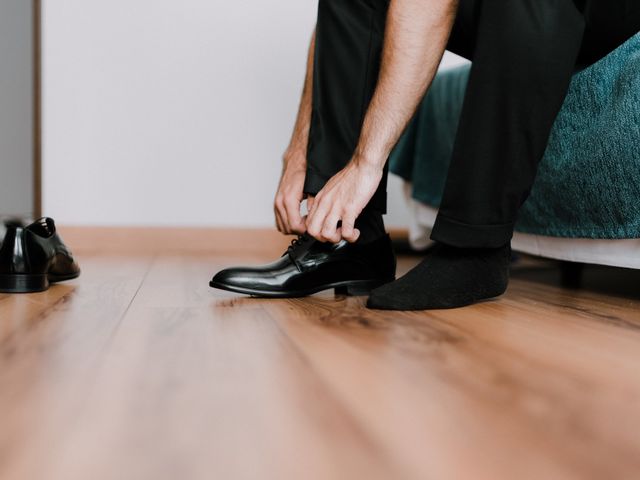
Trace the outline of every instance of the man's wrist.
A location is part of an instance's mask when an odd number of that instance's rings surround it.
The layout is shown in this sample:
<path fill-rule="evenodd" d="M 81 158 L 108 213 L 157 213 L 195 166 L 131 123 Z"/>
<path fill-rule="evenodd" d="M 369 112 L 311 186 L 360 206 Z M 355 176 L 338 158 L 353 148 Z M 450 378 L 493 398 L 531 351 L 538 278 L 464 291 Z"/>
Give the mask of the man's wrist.
<path fill-rule="evenodd" d="M 283 156 L 283 162 L 285 166 L 298 166 L 302 168 L 306 166 L 306 152 L 301 149 L 292 148 L 288 148 Z"/>
<path fill-rule="evenodd" d="M 353 157 L 352 161 L 356 166 L 365 168 L 370 169 L 382 170 L 386 162 L 388 156 L 380 153 L 367 153 L 359 151 L 356 151 Z"/>

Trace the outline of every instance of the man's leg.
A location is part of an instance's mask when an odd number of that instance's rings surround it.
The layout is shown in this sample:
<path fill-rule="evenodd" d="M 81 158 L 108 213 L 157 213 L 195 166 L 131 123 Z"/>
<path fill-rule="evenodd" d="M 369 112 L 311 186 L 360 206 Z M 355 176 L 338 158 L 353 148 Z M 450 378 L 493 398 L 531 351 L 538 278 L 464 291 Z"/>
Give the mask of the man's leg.
<path fill-rule="evenodd" d="M 565 98 L 580 51 L 585 28 L 585 18 L 571 0 L 484 0 L 478 11 L 476 41 L 472 59 L 473 63 L 441 207 L 432 235 L 433 239 L 451 246 L 473 248 L 496 248 L 509 244 L 518 210 L 530 192 L 539 162 L 544 154 L 552 126 Z"/>
<path fill-rule="evenodd" d="M 318 193 L 329 179 L 348 164 L 353 154 L 360 136 L 364 116 L 374 92 L 380 68 L 385 23 L 388 7 L 388 0 L 320 0 L 316 30 L 313 91 L 313 106 L 307 158 L 308 166 L 304 192 L 313 196 Z M 356 227 L 361 231 L 360 242 L 369 242 L 385 234 L 382 216 L 386 211 L 386 167 L 384 177 L 376 193 L 356 222 Z"/>
<path fill-rule="evenodd" d="M 578 67 L 582 68 L 594 63 L 611 52 L 640 31 L 640 2 L 636 0 L 576 0 L 584 14 L 587 25 L 578 60 Z"/>
<path fill-rule="evenodd" d="M 347 165 L 356 149 L 365 114 L 375 89 L 379 72 L 388 0 L 320 0 L 315 38 L 311 125 L 307 150 L 307 168 L 304 192 L 314 197 L 324 186 L 327 181 Z M 210 282 L 210 287 L 263 297 L 299 297 L 334 288 L 339 294 L 358 295 L 369 293 L 371 289 L 395 279 L 396 264 L 390 240 L 386 235 L 382 218 L 386 205 L 385 178 L 370 203 L 355 222 L 355 227 L 361 231 L 356 243 L 341 242 L 337 245 L 316 241 L 307 234 L 295 240 L 282 257 L 274 262 L 261 266 L 227 268 L 217 273 Z"/>
<path fill-rule="evenodd" d="M 368 305 L 377 308 L 402 309 L 450 308 L 501 295 L 507 287 L 510 255 L 509 245 L 517 212 L 533 184 L 538 163 L 544 153 L 552 125 L 566 95 L 580 50 L 585 27 L 584 16 L 571 0 L 462 0 L 450 42 L 451 49 L 470 58 L 473 63 L 442 203 L 432 236 L 439 244 L 425 261 L 400 280 L 374 291 Z"/>
<path fill-rule="evenodd" d="M 538 164 L 544 155 L 553 124 L 565 98 L 572 76 L 577 67 L 588 66 L 609 53 L 640 30 L 640 4 L 635 0 L 513 0 L 505 1 L 473 0 L 465 15 L 466 29 L 455 30 L 451 40 L 452 49 L 474 60 L 442 203 L 432 236 L 434 240 L 458 247 L 500 247 L 510 241 L 518 211 L 528 196 L 535 180 Z M 468 41 L 475 36 L 472 47 Z"/>
<path fill-rule="evenodd" d="M 533 185 L 538 164 L 543 156 L 554 120 L 563 103 L 574 69 L 597 61 L 640 30 L 640 5 L 634 0 L 462 0 L 448 48 L 474 61 L 441 209 L 432 236 L 439 244 L 425 261 L 400 280 L 373 292 L 368 305 L 379 308 L 412 309 L 455 307 L 499 295 L 507 286 L 510 244 L 517 213 Z"/>

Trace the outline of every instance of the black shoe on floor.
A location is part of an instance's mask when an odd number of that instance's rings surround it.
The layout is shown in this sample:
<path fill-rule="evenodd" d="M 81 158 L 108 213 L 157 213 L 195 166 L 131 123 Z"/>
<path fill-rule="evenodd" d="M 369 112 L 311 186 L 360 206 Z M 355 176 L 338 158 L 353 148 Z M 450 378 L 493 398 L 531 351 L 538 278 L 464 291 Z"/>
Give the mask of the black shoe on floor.
<path fill-rule="evenodd" d="M 396 263 L 390 240 L 387 234 L 372 242 L 364 244 L 357 243 L 351 244 L 345 241 L 335 244 L 320 242 L 305 234 L 296 239 L 279 260 L 267 265 L 256 267 L 241 267 L 225 269 L 215 275 L 210 283 L 211 287 L 254 296 L 274 298 L 301 297 L 334 288 L 337 294 L 358 295 L 366 295 L 372 289 L 394 280 Z"/>
<path fill-rule="evenodd" d="M 43 218 L 24 228 L 18 223 L 10 223 L 6 225 L 6 233 L 0 249 L 0 293 L 28 293 L 46 291 L 51 283 L 78 278 L 80 270 L 71 253 L 66 247 L 56 232 L 54 221 L 50 218 Z"/>
<path fill-rule="evenodd" d="M 1 248 L 5 235 L 8 229 L 9 229 L 13 226 L 22 227 L 24 226 L 23 222 L 19 219 L 10 217 L 3 220 L 0 224 L 0 248 Z"/>

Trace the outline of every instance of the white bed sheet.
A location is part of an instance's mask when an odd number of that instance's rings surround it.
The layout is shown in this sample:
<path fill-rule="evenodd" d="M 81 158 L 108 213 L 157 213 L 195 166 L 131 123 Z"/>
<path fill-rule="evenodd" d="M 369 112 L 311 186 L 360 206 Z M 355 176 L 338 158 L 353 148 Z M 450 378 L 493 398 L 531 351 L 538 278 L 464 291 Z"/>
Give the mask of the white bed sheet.
<path fill-rule="evenodd" d="M 595 239 L 582 239 L 562 238 L 520 233 L 516 232 L 512 241 L 512 248 L 517 251 L 542 257 L 583 263 L 640 269 L 640 239 L 605 240 Z M 432 243 L 429 237 L 438 211 L 411 198 L 411 187 L 410 183 L 405 183 L 404 190 L 408 206 L 410 210 L 409 241 L 413 248 L 422 249 Z"/>

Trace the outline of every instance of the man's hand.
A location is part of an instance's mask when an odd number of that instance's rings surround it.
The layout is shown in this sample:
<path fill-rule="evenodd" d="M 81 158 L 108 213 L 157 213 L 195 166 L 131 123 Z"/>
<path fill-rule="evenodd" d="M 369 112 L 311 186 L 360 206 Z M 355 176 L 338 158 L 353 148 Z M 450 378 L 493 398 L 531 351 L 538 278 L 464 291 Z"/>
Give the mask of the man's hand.
<path fill-rule="evenodd" d="M 331 178 L 320 192 L 316 195 L 315 200 L 311 205 L 307 221 L 307 232 L 319 241 L 337 243 L 344 239 L 352 243 L 358 240 L 360 233 L 355 227 L 355 222 L 357 218 L 373 196 L 380 183 L 383 173 L 382 167 L 354 159 L 346 167 Z M 341 221 L 341 228 L 337 223 Z"/>
<path fill-rule="evenodd" d="M 300 211 L 301 204 L 304 196 L 303 191 L 306 173 L 306 160 L 305 155 L 301 154 L 285 154 L 283 170 L 278 189 L 275 198 L 274 205 L 274 209 L 276 224 L 279 231 L 284 234 L 303 234 L 306 230 L 306 225 L 302 218 Z"/>
<path fill-rule="evenodd" d="M 441 59 L 456 16 L 458 0 L 391 0 L 387 20 L 380 73 L 373 97 L 367 109 L 358 143 L 353 158 L 347 166 L 332 178 L 318 194 L 307 218 L 307 232 L 318 240 L 338 243 L 342 238 L 355 243 L 360 233 L 353 227 L 356 219 L 373 196 L 382 178 L 384 165 L 393 147 L 411 118 L 434 77 Z"/>

